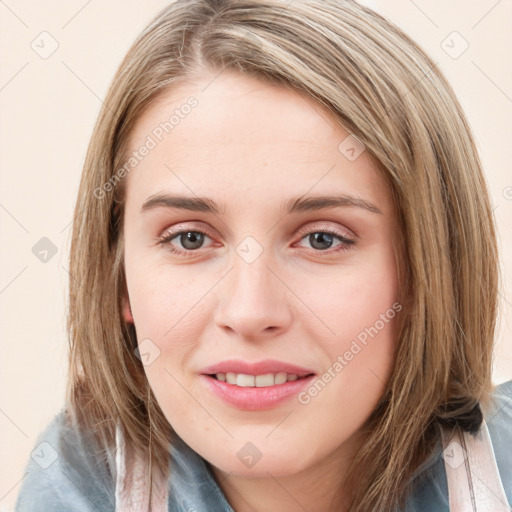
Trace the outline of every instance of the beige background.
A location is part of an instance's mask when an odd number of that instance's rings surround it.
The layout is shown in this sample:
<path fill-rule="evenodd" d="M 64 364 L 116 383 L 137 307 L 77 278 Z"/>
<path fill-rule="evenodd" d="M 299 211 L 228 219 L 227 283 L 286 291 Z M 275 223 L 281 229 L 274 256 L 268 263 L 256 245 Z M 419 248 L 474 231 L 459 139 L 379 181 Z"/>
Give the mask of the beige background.
<path fill-rule="evenodd" d="M 0 511 L 12 510 L 23 476 L 23 470 L 39 433 L 63 404 L 67 354 L 65 327 L 68 256 L 70 224 L 80 173 L 92 127 L 113 74 L 133 39 L 167 0 L 121 1 L 50 0 L 41 3 L 25 0 L 1 0 L 0 7 L 1 68 L 0 73 L 0 228 L 2 237 L 0 271 L 1 344 L 0 365 Z M 512 378 L 512 298 L 511 294 L 512 254 L 512 124 L 512 2 L 508 0 L 365 0 L 367 4 L 393 20 L 417 40 L 443 69 L 456 90 L 474 129 L 485 166 L 499 228 L 504 276 L 501 317 L 494 380 L 498 383 Z M 49 250 L 46 262 L 41 261 L 32 251 L 35 244 L 39 250 Z M 48 56 L 43 52 L 49 52 L 58 44 L 56 51 Z"/>

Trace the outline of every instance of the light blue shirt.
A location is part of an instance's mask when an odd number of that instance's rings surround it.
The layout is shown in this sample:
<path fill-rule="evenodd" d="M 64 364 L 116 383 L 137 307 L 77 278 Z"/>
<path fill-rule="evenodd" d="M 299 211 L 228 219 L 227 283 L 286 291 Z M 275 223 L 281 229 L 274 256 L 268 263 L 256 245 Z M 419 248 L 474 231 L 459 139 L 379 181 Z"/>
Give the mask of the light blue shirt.
<path fill-rule="evenodd" d="M 25 475 L 16 505 L 16 512 L 93 512 L 115 511 L 115 475 L 110 474 L 108 467 L 116 468 L 111 452 L 99 457 L 90 436 L 84 436 L 64 424 L 64 414 L 62 410 L 39 436 L 25 470 Z M 168 512 L 234 512 L 214 478 L 207 462 L 179 438 L 171 448 L 171 476 L 169 480 Z M 448 493 L 441 438 L 434 450 L 412 477 L 414 487 L 403 511 L 397 508 L 395 512 L 449 512 Z M 494 406 L 485 418 L 493 445 L 499 471 L 509 504 L 512 507 L 512 380 L 494 388 Z"/>

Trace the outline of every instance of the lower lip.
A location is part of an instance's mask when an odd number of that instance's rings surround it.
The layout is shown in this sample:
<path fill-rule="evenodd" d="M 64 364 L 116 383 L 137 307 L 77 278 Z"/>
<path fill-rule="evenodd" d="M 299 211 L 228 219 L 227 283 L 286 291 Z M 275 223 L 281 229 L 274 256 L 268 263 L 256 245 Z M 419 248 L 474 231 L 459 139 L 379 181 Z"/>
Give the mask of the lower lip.
<path fill-rule="evenodd" d="M 230 384 L 218 380 L 213 377 L 205 375 L 200 376 L 211 391 L 230 405 L 242 410 L 261 410 L 270 409 L 279 405 L 298 393 L 313 380 L 314 375 L 307 376 L 296 380 L 277 385 L 265 387 L 242 387 Z"/>

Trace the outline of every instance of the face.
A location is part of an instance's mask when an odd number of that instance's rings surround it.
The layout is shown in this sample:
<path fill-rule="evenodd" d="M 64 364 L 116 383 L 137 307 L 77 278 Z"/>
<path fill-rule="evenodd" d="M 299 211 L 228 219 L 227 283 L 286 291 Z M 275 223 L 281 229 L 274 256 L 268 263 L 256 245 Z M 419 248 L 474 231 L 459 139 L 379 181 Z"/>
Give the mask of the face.
<path fill-rule="evenodd" d="M 212 82 L 211 75 L 194 84 L 183 84 L 157 98 L 139 119 L 129 139 L 129 154 L 136 150 L 141 158 L 127 176 L 124 230 L 125 262 L 128 296 L 124 313 L 126 321 L 134 323 L 145 372 L 161 409 L 178 435 L 216 468 L 234 474 L 256 476 L 293 474 L 352 451 L 362 425 L 377 405 L 392 371 L 399 313 L 397 277 L 393 243 L 398 230 L 390 191 L 367 151 L 334 121 L 327 109 L 305 95 L 267 84 L 236 72 L 225 71 Z"/>

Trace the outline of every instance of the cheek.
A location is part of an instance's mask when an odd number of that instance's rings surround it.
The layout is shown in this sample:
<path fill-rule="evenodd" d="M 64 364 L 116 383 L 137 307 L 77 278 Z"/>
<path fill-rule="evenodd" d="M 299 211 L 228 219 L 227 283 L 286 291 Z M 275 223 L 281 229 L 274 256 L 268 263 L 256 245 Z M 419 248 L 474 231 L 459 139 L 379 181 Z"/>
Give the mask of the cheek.
<path fill-rule="evenodd" d="M 374 332 L 374 326 L 378 331 L 389 330 L 388 326 L 397 314 L 401 306 L 394 305 L 398 298 L 398 285 L 393 258 L 380 257 L 341 269 L 334 275 L 316 277 L 302 283 L 301 296 L 311 311 L 318 312 L 317 318 L 322 321 L 321 331 L 317 331 L 316 338 L 321 334 L 321 339 L 330 354 L 343 349 L 347 342 L 359 337 L 363 342 L 368 336 L 368 329 Z"/>
<path fill-rule="evenodd" d="M 184 332 L 190 333 L 197 319 L 197 312 L 203 310 L 204 305 L 201 300 L 210 286 L 206 279 L 199 278 L 198 273 L 182 268 L 173 268 L 168 264 L 145 262 L 127 268 L 127 280 L 131 307 L 136 328 L 139 339 L 146 337 L 162 341 L 169 338 L 180 338 Z"/>
<path fill-rule="evenodd" d="M 388 257 L 383 257 L 339 273 L 339 279 L 324 282 L 323 294 L 313 293 L 313 286 L 308 296 L 311 309 L 320 312 L 324 327 L 322 336 L 315 334 L 324 356 L 323 372 L 316 383 L 299 398 L 300 403 L 306 405 L 311 404 L 316 410 L 315 415 L 336 416 L 346 425 L 346 411 L 351 411 L 355 423 L 362 423 L 378 403 L 388 381 L 394 364 L 396 343 L 398 334 L 398 320 L 403 307 L 397 300 L 398 288 L 393 254 L 391 250 Z M 339 406 L 331 410 L 332 403 Z"/>
<path fill-rule="evenodd" d="M 205 295 L 214 285 L 214 276 L 202 276 L 185 268 L 172 269 L 169 265 L 158 264 L 154 266 L 140 264 L 131 268 L 127 266 L 127 277 L 130 301 L 141 357 L 149 383 L 168 421 L 174 425 L 181 417 L 193 422 L 197 411 L 197 403 L 192 397 L 195 393 L 193 380 L 188 374 L 184 375 L 190 359 L 197 350 L 204 335 L 205 323 L 212 317 L 211 306 Z"/>

